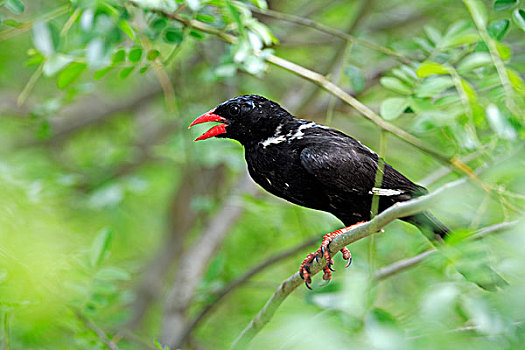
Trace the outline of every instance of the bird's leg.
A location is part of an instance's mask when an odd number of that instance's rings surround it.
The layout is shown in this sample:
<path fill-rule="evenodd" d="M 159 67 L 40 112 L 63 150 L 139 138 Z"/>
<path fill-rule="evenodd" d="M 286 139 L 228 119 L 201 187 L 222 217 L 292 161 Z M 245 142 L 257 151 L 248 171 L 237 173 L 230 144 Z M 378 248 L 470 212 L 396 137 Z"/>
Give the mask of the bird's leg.
<path fill-rule="evenodd" d="M 323 268 L 324 273 L 323 278 L 325 280 L 331 280 L 331 271 L 334 271 L 332 267 L 333 263 L 332 257 L 330 256 L 329 245 L 334 238 L 339 235 L 347 232 L 356 227 L 365 223 L 364 221 L 329 233 L 325 235 L 319 248 L 316 252 L 308 254 L 302 263 L 299 270 L 300 276 L 304 279 L 306 287 L 310 289 L 311 280 L 310 269 L 310 264 L 314 261 L 324 257 L 326 261 L 326 265 Z M 343 259 L 347 260 L 346 268 L 350 265 L 352 261 L 351 253 L 345 246 L 340 250 L 343 255 Z"/>

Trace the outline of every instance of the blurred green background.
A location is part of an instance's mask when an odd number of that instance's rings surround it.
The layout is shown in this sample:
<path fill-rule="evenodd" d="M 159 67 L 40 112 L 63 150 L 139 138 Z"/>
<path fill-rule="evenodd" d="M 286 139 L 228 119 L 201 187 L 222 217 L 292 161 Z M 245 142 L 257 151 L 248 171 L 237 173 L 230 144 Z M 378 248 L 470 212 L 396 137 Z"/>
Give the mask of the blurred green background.
<path fill-rule="evenodd" d="M 522 228 L 525 205 L 524 149 L 525 83 L 525 2 L 516 0 L 414 1 L 326 1 L 74 0 L 68 1 L 2 0 L 0 12 L 0 336 L 3 349 L 158 349 L 227 349 L 284 279 L 296 271 L 304 256 L 317 247 L 323 234 L 343 226 L 333 216 L 289 204 L 262 191 L 247 178 L 242 148 L 235 142 L 223 139 L 192 143 L 205 127 L 186 128 L 193 119 L 227 99 L 242 94 L 260 94 L 276 101 L 295 115 L 343 130 L 377 151 L 406 176 L 432 190 L 465 175 L 392 134 L 388 134 L 325 90 L 305 79 L 265 61 L 272 54 L 322 74 L 391 123 L 412 134 L 437 153 L 459 158 L 476 170 L 488 191 L 472 180 L 448 193 L 431 207 L 435 215 L 454 231 L 445 247 L 412 268 L 378 280 L 379 269 L 433 248 L 413 226 L 396 221 L 377 234 L 349 246 L 355 262 L 345 271 L 342 259 L 336 255 L 334 279 L 326 286 L 315 276 L 313 292 L 301 287 L 286 300 L 250 345 L 254 349 L 458 349 L 523 349 L 525 342 L 525 236 Z M 508 286 L 489 293 L 466 279 L 457 270 L 480 279 L 490 278 L 479 267 L 488 264 L 509 282 Z M 222 298 L 217 297 L 251 269 L 266 261 L 262 268 Z M 224 43 L 216 32 L 237 36 L 236 44 Z M 286 257 L 276 261 L 271 256 L 292 249 Z M 465 239 L 482 233 L 482 239 Z"/>

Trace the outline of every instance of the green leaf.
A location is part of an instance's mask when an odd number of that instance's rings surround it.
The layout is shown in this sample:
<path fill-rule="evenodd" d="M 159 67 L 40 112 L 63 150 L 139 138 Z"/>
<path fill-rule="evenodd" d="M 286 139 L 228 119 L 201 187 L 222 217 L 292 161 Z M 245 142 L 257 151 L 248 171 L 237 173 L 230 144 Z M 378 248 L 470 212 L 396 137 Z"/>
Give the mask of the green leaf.
<path fill-rule="evenodd" d="M 414 86 L 417 79 L 417 76 L 414 70 L 406 65 L 402 65 L 400 68 L 396 68 L 392 69 L 391 74 L 396 77 L 398 78 L 409 86 L 412 87 Z"/>
<path fill-rule="evenodd" d="M 457 68 L 458 73 L 463 74 L 469 73 L 473 70 L 484 66 L 488 66 L 492 64 L 492 60 L 490 54 L 482 52 L 475 52 L 465 57 L 459 64 Z"/>
<path fill-rule="evenodd" d="M 6 0 L 5 7 L 9 9 L 12 12 L 16 14 L 20 14 L 24 12 L 25 8 L 25 6 L 23 2 L 19 0 Z"/>
<path fill-rule="evenodd" d="M 435 28 L 431 26 L 428 25 L 423 28 L 428 38 L 436 45 L 442 40 L 442 37 L 439 31 Z"/>
<path fill-rule="evenodd" d="M 115 67 L 111 65 L 111 66 L 106 67 L 99 70 L 94 73 L 94 79 L 97 80 L 101 79 L 102 78 L 110 72 L 110 71 Z"/>
<path fill-rule="evenodd" d="M 509 8 L 513 7 L 518 4 L 518 0 L 495 0 L 493 6 L 493 8 L 497 11 L 502 11 Z"/>
<path fill-rule="evenodd" d="M 375 322 L 377 322 L 384 325 L 393 326 L 397 325 L 397 322 L 395 318 L 389 313 L 386 310 L 378 308 L 375 308 L 369 312 L 366 317 L 368 322 L 369 318 L 373 318 Z"/>
<path fill-rule="evenodd" d="M 521 30 L 525 31 L 525 11 L 521 9 L 515 9 L 512 14 L 512 18 L 514 22 Z"/>
<path fill-rule="evenodd" d="M 120 49 L 113 54 L 112 63 L 115 64 L 125 61 L 126 55 L 126 53 L 124 49 Z"/>
<path fill-rule="evenodd" d="M 422 98 L 427 97 L 433 98 L 438 96 L 442 92 L 449 88 L 451 88 L 454 84 L 452 78 L 448 76 L 430 76 L 423 81 L 416 89 L 415 92 L 417 96 Z"/>
<path fill-rule="evenodd" d="M 149 50 L 146 57 L 148 61 L 153 61 L 159 57 L 160 56 L 160 52 L 158 50 L 154 49 L 150 50 Z"/>
<path fill-rule="evenodd" d="M 266 0 L 251 0 L 252 3 L 256 6 L 261 9 L 266 10 L 268 7 Z"/>
<path fill-rule="evenodd" d="M 161 31 L 167 25 L 167 21 L 163 18 L 156 18 L 150 25 L 150 27 L 156 31 Z"/>
<path fill-rule="evenodd" d="M 478 42 L 479 38 L 479 34 L 478 34 L 474 32 L 466 32 L 461 34 L 450 37 L 445 38 L 440 44 L 441 49 L 442 48 L 452 48 L 465 45 L 469 45 Z"/>
<path fill-rule="evenodd" d="M 211 23 L 215 21 L 215 17 L 211 16 L 213 15 L 203 14 L 197 14 L 195 17 L 196 20 L 208 23 Z"/>
<path fill-rule="evenodd" d="M 522 94 L 525 94 L 525 83 L 522 79 L 519 73 L 512 69 L 508 68 L 507 69 L 507 73 L 512 86 L 515 91 Z"/>
<path fill-rule="evenodd" d="M 77 79 L 83 72 L 87 67 L 86 63 L 72 62 L 67 67 L 62 70 L 58 76 L 57 85 L 59 89 L 64 89 Z"/>
<path fill-rule="evenodd" d="M 95 275 L 95 278 L 100 280 L 109 281 L 125 280 L 129 280 L 132 278 L 131 277 L 130 273 L 120 268 L 114 267 L 104 267 L 97 271 Z"/>
<path fill-rule="evenodd" d="M 124 20 L 120 20 L 118 23 L 119 28 L 131 39 L 134 40 L 135 38 L 135 34 L 133 30 L 128 21 L 123 19 Z"/>
<path fill-rule="evenodd" d="M 510 25 L 510 21 L 506 19 L 502 19 L 504 20 L 500 20 L 492 21 L 487 28 L 487 30 L 490 36 L 494 39 L 500 41 L 504 37 L 507 32 Z"/>
<path fill-rule="evenodd" d="M 181 29 L 176 27 L 167 28 L 164 32 L 163 38 L 166 42 L 174 44 L 180 44 L 183 40 L 183 33 Z"/>
<path fill-rule="evenodd" d="M 128 57 L 130 61 L 136 63 L 140 61 L 142 57 L 143 51 L 144 50 L 140 47 L 133 47 L 129 52 Z"/>
<path fill-rule="evenodd" d="M 397 118 L 409 105 L 407 98 L 395 97 L 393 98 L 389 98 L 383 101 L 380 108 L 380 113 L 383 118 L 387 120 L 391 120 Z"/>
<path fill-rule="evenodd" d="M 381 85 L 382 85 L 388 89 L 399 93 L 408 95 L 412 93 L 412 89 L 400 80 L 396 78 L 392 77 L 382 77 L 380 80 Z"/>
<path fill-rule="evenodd" d="M 128 77 L 131 73 L 134 70 L 135 66 L 130 66 L 132 67 L 127 67 L 122 69 L 120 73 L 120 78 L 124 79 Z"/>
<path fill-rule="evenodd" d="M 12 19 L 8 19 L 0 23 L 1 24 L 12 27 L 16 28 L 20 28 L 24 26 L 25 24 L 26 23 L 15 21 L 17 20 Z"/>
<path fill-rule="evenodd" d="M 460 80 L 461 86 L 471 104 L 475 103 L 477 100 L 477 95 L 475 90 L 469 82 L 468 82 L 464 79 L 460 78 Z"/>
<path fill-rule="evenodd" d="M 349 78 L 352 87 L 355 93 L 360 93 L 358 92 L 364 91 L 363 90 L 365 86 L 365 81 L 360 69 L 358 67 L 351 65 L 350 65 L 345 68 L 344 74 Z"/>
<path fill-rule="evenodd" d="M 273 43 L 277 44 L 279 41 L 273 34 L 268 27 L 261 23 L 256 21 L 254 21 L 250 23 L 250 29 L 258 35 L 263 41 L 265 45 L 270 45 Z"/>
<path fill-rule="evenodd" d="M 38 53 L 30 58 L 26 61 L 26 66 L 30 66 L 39 65 L 43 62 L 44 62 L 45 57 Z"/>
<path fill-rule="evenodd" d="M 192 29 L 194 30 L 190 30 L 189 34 L 194 37 L 200 40 L 204 39 L 205 37 L 204 33 L 198 30 Z"/>
<path fill-rule="evenodd" d="M 226 1 L 227 8 L 228 8 L 237 25 L 238 30 L 241 35 L 244 35 L 244 26 L 242 22 L 240 13 L 238 9 L 229 1 Z"/>
<path fill-rule="evenodd" d="M 146 73 L 148 71 L 149 67 L 150 66 L 144 66 L 140 68 L 139 73 L 142 74 Z"/>
<path fill-rule="evenodd" d="M 55 52 L 54 43 L 53 45 L 52 35 L 50 30 L 48 26 L 45 22 L 38 21 L 33 24 L 33 43 L 36 49 L 37 49 L 45 56 L 49 56 Z"/>
<path fill-rule="evenodd" d="M 495 41 L 495 45 L 498 52 L 498 53 L 503 60 L 507 60 L 511 58 L 512 56 L 512 49 L 507 45 L 501 42 Z"/>
<path fill-rule="evenodd" d="M 416 72 L 417 75 L 422 78 L 432 75 L 437 74 L 447 74 L 449 73 L 447 67 L 441 64 L 435 62 L 427 61 L 428 62 L 423 62 L 418 68 Z"/>
<path fill-rule="evenodd" d="M 97 267 L 100 263 L 106 254 L 110 244 L 112 236 L 112 231 L 106 228 L 100 231 L 95 238 L 91 246 L 89 254 L 89 261 L 92 267 Z"/>

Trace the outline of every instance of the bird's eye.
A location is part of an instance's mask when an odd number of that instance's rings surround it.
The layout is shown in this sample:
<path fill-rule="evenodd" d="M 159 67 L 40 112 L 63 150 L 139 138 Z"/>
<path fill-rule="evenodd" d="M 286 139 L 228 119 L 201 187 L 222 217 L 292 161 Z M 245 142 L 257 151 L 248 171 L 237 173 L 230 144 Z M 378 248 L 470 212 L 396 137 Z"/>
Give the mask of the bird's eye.
<path fill-rule="evenodd" d="M 230 105 L 229 114 L 232 116 L 236 116 L 240 114 L 240 107 L 237 105 L 235 104 L 231 106 Z"/>

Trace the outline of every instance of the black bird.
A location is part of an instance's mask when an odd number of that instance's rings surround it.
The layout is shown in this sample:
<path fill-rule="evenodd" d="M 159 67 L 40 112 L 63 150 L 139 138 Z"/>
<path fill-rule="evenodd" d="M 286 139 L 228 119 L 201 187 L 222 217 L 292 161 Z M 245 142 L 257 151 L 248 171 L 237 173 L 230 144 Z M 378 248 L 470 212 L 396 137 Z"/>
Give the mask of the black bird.
<path fill-rule="evenodd" d="M 299 205 L 332 213 L 348 227 L 325 235 L 318 251 L 308 255 L 301 265 L 300 273 L 309 289 L 310 282 L 309 265 L 314 259 L 324 256 L 327 261 L 323 278 L 327 280 L 331 277 L 330 273 L 332 261 L 327 248 L 331 240 L 351 226 L 370 219 L 373 194 L 379 196 L 378 213 L 397 203 L 428 193 L 425 188 L 414 183 L 385 163 L 381 186 L 375 186 L 375 182 L 379 158 L 376 153 L 355 139 L 337 130 L 305 120 L 296 118 L 276 103 L 258 95 L 247 95 L 233 98 L 223 103 L 196 119 L 190 126 L 211 121 L 222 123 L 213 127 L 194 141 L 202 140 L 212 137 L 229 138 L 239 141 L 244 147 L 249 172 L 254 181 L 272 194 Z M 427 211 L 401 219 L 415 225 L 429 236 L 442 238 L 450 231 Z M 350 263 L 351 255 L 347 248 L 342 248 L 343 257 Z"/>

